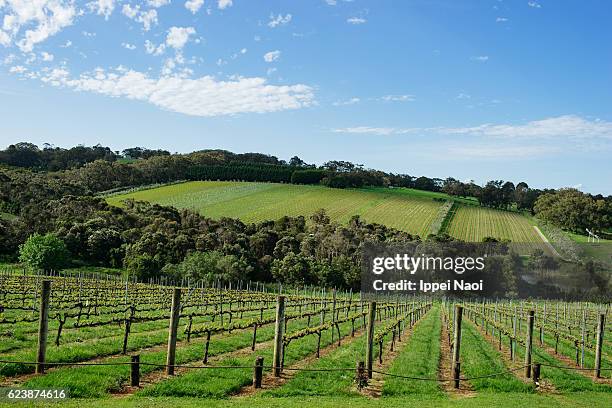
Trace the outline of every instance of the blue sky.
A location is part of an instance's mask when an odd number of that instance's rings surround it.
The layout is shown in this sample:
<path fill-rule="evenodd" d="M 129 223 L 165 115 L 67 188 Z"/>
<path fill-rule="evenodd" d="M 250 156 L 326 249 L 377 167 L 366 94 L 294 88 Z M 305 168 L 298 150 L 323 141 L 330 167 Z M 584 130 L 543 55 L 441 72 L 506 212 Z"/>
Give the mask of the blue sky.
<path fill-rule="evenodd" d="M 468 1 L 450 0 L 376 1 L 354 0 L 267 1 L 227 0 L 101 0 L 77 2 L 66 0 L 0 0 L 0 145 L 26 141 L 62 146 L 104 144 L 118 150 L 135 145 L 184 152 L 206 148 L 222 148 L 238 152 L 259 151 L 287 159 L 296 154 L 308 162 L 321 163 L 330 159 L 348 160 L 389 171 L 443 178 L 449 176 L 481 183 L 491 179 L 523 181 L 534 187 L 576 186 L 587 192 L 612 194 L 612 100 L 611 5 L 608 1 L 496 0 Z"/>

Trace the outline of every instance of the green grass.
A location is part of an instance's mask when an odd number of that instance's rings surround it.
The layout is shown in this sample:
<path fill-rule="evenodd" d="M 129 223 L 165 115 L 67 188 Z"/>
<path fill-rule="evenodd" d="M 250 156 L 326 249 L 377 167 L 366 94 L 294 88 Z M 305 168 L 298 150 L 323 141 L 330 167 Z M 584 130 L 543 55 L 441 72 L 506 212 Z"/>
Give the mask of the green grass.
<path fill-rule="evenodd" d="M 251 383 L 252 379 L 252 369 L 236 368 L 238 369 L 212 369 L 194 370 L 181 376 L 163 381 L 138 393 L 141 396 L 173 396 L 213 398 L 224 398 L 237 391 L 242 387 Z M 292 341 L 285 351 L 285 367 L 316 352 L 317 336 L 311 335 Z M 265 371 L 269 372 L 272 360 L 273 347 L 270 345 L 249 355 L 225 358 L 214 365 L 224 366 L 252 366 L 256 355 L 264 358 Z M 331 344 L 330 331 L 322 334 L 321 347 Z M 344 336 L 350 331 L 350 323 L 340 324 L 341 332 Z M 295 327 L 289 330 L 295 330 Z"/>
<path fill-rule="evenodd" d="M 515 243 L 542 243 L 541 239 L 531 224 L 528 218 L 518 213 L 487 208 L 459 205 L 447 229 L 449 234 L 465 241 L 472 242 L 481 242 L 484 237 L 491 237 L 505 239 L 509 239 Z"/>
<path fill-rule="evenodd" d="M 68 325 L 63 332 L 59 347 L 54 346 L 56 321 L 50 320 L 47 353 L 47 361 L 58 363 L 70 363 L 86 361 L 95 358 L 115 355 L 120 353 L 122 349 L 124 328 L 117 326 L 113 327 L 105 326 L 89 328 L 70 329 Z M 129 338 L 127 350 L 133 351 L 165 344 L 167 340 L 167 320 L 163 320 L 134 324 Z M 2 351 L 2 358 L 11 361 L 36 361 L 36 344 L 35 333 L 28 336 L 28 327 L 30 332 L 35 325 L 30 324 L 19 331 L 13 344 L 7 338 L 8 349 L 19 347 L 10 352 Z M 13 376 L 33 372 L 35 366 L 18 364 L 2 364 L 0 368 L 0 376 Z M 271 330 L 272 325 L 266 325 L 258 333 L 258 339 L 267 331 Z M 194 318 L 194 324 L 209 321 L 209 317 L 203 318 Z M 182 329 L 178 331 L 178 339 L 182 340 L 186 337 Z M 61 373 L 71 369 L 57 369 L 56 371 Z M 267 311 L 264 316 L 271 315 L 274 311 Z M 250 333 L 245 336 L 250 338 Z"/>
<path fill-rule="evenodd" d="M 404 349 L 392 364 L 389 370 L 391 374 L 425 378 L 436 378 L 440 356 L 440 338 L 441 326 L 440 311 L 439 307 L 435 307 L 416 325 L 412 334 L 405 340 Z M 383 396 L 400 396 L 417 394 L 443 395 L 438 382 L 408 380 L 386 376 L 383 388 Z"/>
<path fill-rule="evenodd" d="M 531 407 L 582 408 L 608 407 L 612 405 L 612 395 L 608 393 L 585 392 L 572 394 L 481 393 L 472 397 L 458 398 L 441 397 L 418 394 L 399 397 L 373 399 L 359 396 L 347 397 L 335 397 L 331 396 L 319 397 L 301 397 L 270 398 L 260 396 L 245 398 L 233 398 L 224 400 L 199 398 L 141 398 L 137 397 L 94 399 L 69 399 L 57 406 L 78 408 L 93 406 L 100 408 L 122 408 L 135 407 L 178 408 L 286 408 L 307 407 L 328 408 L 349 407 L 358 408 L 385 408 L 392 407 L 403 408 L 443 408 L 450 407 L 463 408 L 486 407 L 520 408 Z M 24 403 L 14 402 L 4 403 L 0 400 L 0 407 L 31 406 L 49 407 L 55 404 L 43 401 Z"/>
<path fill-rule="evenodd" d="M 67 388 L 74 397 L 101 397 L 110 392 L 118 390 L 129 378 L 130 368 L 126 365 L 121 366 L 94 366 L 68 367 L 57 369 L 41 377 L 34 377 L 23 385 L 28 388 Z M 212 357 L 250 346 L 252 339 L 252 330 L 247 330 L 219 336 L 212 336 L 208 356 Z M 203 358 L 203 340 L 199 339 L 177 348 L 176 363 L 182 364 Z M 166 349 L 156 351 L 140 350 L 141 362 L 160 364 L 165 364 Z M 274 330 L 273 324 L 261 327 L 258 331 L 257 336 L 258 342 L 266 341 L 273 338 Z M 141 365 L 141 375 L 160 369 L 152 366 Z M 129 356 L 117 358 L 102 360 L 116 362 L 129 362 Z M 163 334 L 167 340 L 167 330 Z M 211 371 L 206 369 L 202 373 L 208 373 Z M 299 328 L 305 323 L 301 322 Z"/>
<path fill-rule="evenodd" d="M 466 321 L 462 326 L 462 337 L 460 355 L 462 377 L 470 378 L 483 376 L 508 370 L 499 353 L 492 345 L 483 338 L 471 322 Z M 522 382 L 511 373 L 508 373 L 503 375 L 485 378 L 470 380 L 470 383 L 476 391 L 508 392 L 533 392 L 533 387 Z"/>
<path fill-rule="evenodd" d="M 430 233 L 432 224 L 444 200 L 454 200 L 462 204 L 448 227 L 450 235 L 468 241 L 480 242 L 485 236 L 510 239 L 514 242 L 541 242 L 540 238 L 524 216 L 515 212 L 495 210 L 479 207 L 473 198 L 459 199 L 443 194 L 403 188 L 393 188 L 333 189 L 321 186 L 307 186 L 286 184 L 208 181 L 197 181 L 170 185 L 108 197 L 107 201 L 113 205 L 120 205 L 124 199 L 133 199 L 182 208 L 195 209 L 203 215 L 217 219 L 223 217 L 239 218 L 247 223 L 278 219 L 284 216 L 308 216 L 323 207 L 332 219 L 345 224 L 354 215 L 360 215 L 366 222 L 378 223 L 424 237 Z"/>

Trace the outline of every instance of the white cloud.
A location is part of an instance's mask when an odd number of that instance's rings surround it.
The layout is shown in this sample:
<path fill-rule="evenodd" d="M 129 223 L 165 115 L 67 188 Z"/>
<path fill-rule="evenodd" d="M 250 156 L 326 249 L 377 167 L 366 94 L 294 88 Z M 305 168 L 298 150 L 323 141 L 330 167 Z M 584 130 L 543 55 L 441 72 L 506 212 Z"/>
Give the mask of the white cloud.
<path fill-rule="evenodd" d="M 507 159 L 511 158 L 516 159 L 538 157 L 557 153 L 561 150 L 558 147 L 550 146 L 542 146 L 538 145 L 532 146 L 503 146 L 498 144 L 486 146 L 480 145 L 470 146 L 461 146 L 451 147 L 447 150 L 447 154 L 454 158 L 461 159 Z"/>
<path fill-rule="evenodd" d="M 93 32 L 83 31 L 82 30 L 81 34 L 86 37 L 95 37 L 96 35 L 97 34 Z"/>
<path fill-rule="evenodd" d="M 537 139 L 586 139 L 591 138 L 612 139 L 612 122 L 598 119 L 589 120 L 576 115 L 565 115 L 561 116 L 532 121 L 522 125 L 498 124 L 485 124 L 473 127 L 445 128 L 438 128 L 443 133 L 477 135 L 488 137 L 513 138 Z"/>
<path fill-rule="evenodd" d="M 498 17 L 496 18 L 496 22 L 499 22 L 497 23 L 501 22 L 501 23 L 509 21 L 508 20 L 508 18 L 502 17 Z"/>
<path fill-rule="evenodd" d="M 147 4 L 152 7 L 157 8 L 163 7 L 164 6 L 170 4 L 170 0 L 147 0 Z"/>
<path fill-rule="evenodd" d="M 151 78 L 147 74 L 131 70 L 120 70 L 108 71 L 101 69 L 89 74 L 83 74 L 76 78 L 72 78 L 66 69 L 54 69 L 39 76 L 42 81 L 51 85 L 76 90 L 96 93 L 114 97 L 123 97 L 147 102 L 163 109 L 188 115 L 208 117 L 244 113 L 263 113 L 302 108 L 315 104 L 312 87 L 300 84 L 285 86 L 269 85 L 264 78 L 247 78 L 239 77 L 230 81 L 220 81 L 210 76 L 206 76 L 194 79 L 175 76 L 163 76 L 159 78 Z"/>
<path fill-rule="evenodd" d="M 43 61 L 48 62 L 50 62 L 54 60 L 54 55 L 51 54 L 46 52 L 41 52 L 41 56 Z"/>
<path fill-rule="evenodd" d="M 87 7 L 92 11 L 97 13 L 99 15 L 104 16 L 105 20 L 109 20 L 108 19 L 114 10 L 115 6 L 115 0 L 98 0 L 87 3 Z"/>
<path fill-rule="evenodd" d="M 575 115 L 564 115 L 528 122 L 524 124 L 486 124 L 468 127 L 429 127 L 415 128 L 379 127 L 362 126 L 333 129 L 335 133 L 361 133 L 384 134 L 431 134 L 476 136 L 488 138 L 494 138 L 536 140 L 545 140 L 554 139 L 556 143 L 565 140 L 576 141 L 590 139 L 612 140 L 612 122 L 599 119 L 588 119 Z"/>
<path fill-rule="evenodd" d="M 196 14 L 204 4 L 204 0 L 189 0 L 184 3 L 185 7 L 186 8 L 194 14 Z"/>
<path fill-rule="evenodd" d="M 0 29 L 0 44 L 6 47 L 7 47 L 10 45 L 11 41 L 11 37 L 7 33 Z"/>
<path fill-rule="evenodd" d="M 356 97 L 353 97 L 346 100 L 333 102 L 333 105 L 336 106 L 343 106 L 356 104 L 360 102 L 360 98 Z"/>
<path fill-rule="evenodd" d="M 233 5 L 233 1 L 231 0 L 218 0 L 217 4 L 219 9 L 225 9 L 232 6 Z"/>
<path fill-rule="evenodd" d="M 72 46 L 72 41 L 68 40 L 63 44 L 59 46 L 61 47 L 59 48 L 68 48 Z"/>
<path fill-rule="evenodd" d="M 247 49 L 246 48 L 242 48 L 240 51 L 241 54 L 245 54 L 247 53 Z"/>
<path fill-rule="evenodd" d="M 164 53 L 166 45 L 162 43 L 158 46 L 157 46 L 149 40 L 145 40 L 145 50 L 147 54 L 151 54 L 155 56 L 158 56 Z"/>
<path fill-rule="evenodd" d="M 192 27 L 171 27 L 168 31 L 166 39 L 166 45 L 175 49 L 178 50 L 182 49 L 188 41 L 190 36 L 196 33 L 195 29 Z"/>
<path fill-rule="evenodd" d="M 266 53 L 263 57 L 265 61 L 266 62 L 270 63 L 276 61 L 280 58 L 281 52 L 282 51 L 276 50 L 275 51 L 271 51 Z"/>
<path fill-rule="evenodd" d="M 287 14 L 283 17 L 280 13 L 276 16 L 275 17 L 272 13 L 270 16 L 270 22 L 269 20 L 268 25 L 270 28 L 274 28 L 281 25 L 285 25 L 289 23 L 292 19 L 292 15 L 291 14 Z"/>
<path fill-rule="evenodd" d="M 470 99 L 471 97 L 472 96 L 466 93 L 460 92 L 462 93 L 459 93 L 456 97 L 456 99 Z"/>
<path fill-rule="evenodd" d="M 352 17 L 345 20 L 350 24 L 357 25 L 366 23 L 367 21 L 366 19 L 359 17 Z"/>
<path fill-rule="evenodd" d="M 355 127 L 339 128 L 331 130 L 335 133 L 365 134 L 384 135 L 384 136 L 388 135 L 397 134 L 399 129 L 395 128 L 378 127 L 360 126 Z"/>
<path fill-rule="evenodd" d="M 485 62 L 489 60 L 489 56 L 485 56 L 487 55 L 483 56 L 474 56 L 470 58 L 471 60 L 481 62 Z"/>
<path fill-rule="evenodd" d="M 32 52 L 35 45 L 43 42 L 63 29 L 73 24 L 77 11 L 73 0 L 0 0 L 3 7 L 4 16 L 2 30 L 0 30 L 0 45 L 9 46 L 14 42 L 22 52 Z M 29 28 L 22 33 L 24 26 Z"/>
<path fill-rule="evenodd" d="M 536 1 L 530 1 L 527 3 L 529 7 L 536 8 L 541 8 L 541 5 Z"/>
<path fill-rule="evenodd" d="M 16 66 L 10 67 L 9 71 L 10 73 L 14 73 L 21 74 L 26 72 L 27 70 L 28 69 L 20 65 Z"/>
<path fill-rule="evenodd" d="M 128 43 L 123 42 L 121 45 L 122 47 L 127 49 L 130 50 L 134 50 L 136 49 L 136 45 L 135 45 Z"/>
<path fill-rule="evenodd" d="M 132 6 L 128 4 L 124 4 L 122 9 L 122 13 L 129 18 L 139 23 L 143 24 L 143 28 L 145 31 L 149 31 L 152 25 L 158 23 L 157 14 L 157 10 L 140 11 L 140 5 Z"/>
<path fill-rule="evenodd" d="M 386 102 L 399 102 L 414 101 L 415 99 L 414 95 L 402 94 L 404 95 L 386 95 L 381 97 L 380 99 Z"/>
<path fill-rule="evenodd" d="M 325 1 L 328 5 L 333 6 L 337 5 L 337 0 L 325 0 Z"/>
<path fill-rule="evenodd" d="M 268 68 L 266 72 L 267 76 L 269 76 L 276 72 L 277 72 L 277 68 L 273 67 L 269 68 Z"/>

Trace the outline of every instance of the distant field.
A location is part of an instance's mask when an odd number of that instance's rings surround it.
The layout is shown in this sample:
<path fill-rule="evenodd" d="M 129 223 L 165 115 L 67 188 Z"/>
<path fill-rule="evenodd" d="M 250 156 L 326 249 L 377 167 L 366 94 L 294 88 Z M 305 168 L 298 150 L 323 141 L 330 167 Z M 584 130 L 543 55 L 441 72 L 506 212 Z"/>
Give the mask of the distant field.
<path fill-rule="evenodd" d="M 526 217 L 516 213 L 480 207 L 464 206 L 459 206 L 449 225 L 447 233 L 453 236 L 466 241 L 479 242 L 485 237 L 504 238 L 509 239 L 513 242 L 523 243 L 542 242 L 535 230 Z"/>
<path fill-rule="evenodd" d="M 247 223 L 279 218 L 283 216 L 309 216 L 318 209 L 324 208 L 332 219 L 347 223 L 352 215 L 359 215 L 369 222 L 377 222 L 421 236 L 426 236 L 441 204 L 429 198 L 424 198 L 398 193 L 394 190 L 349 190 L 331 189 L 320 186 L 302 186 L 285 184 L 233 182 L 211 182 L 201 181 L 173 185 L 109 197 L 108 202 L 118 206 L 122 200 L 130 198 L 183 208 L 192 208 L 211 218 L 219 218 L 223 216 L 239 218 Z"/>
<path fill-rule="evenodd" d="M 319 186 L 304 186 L 287 184 L 199 181 L 171 185 L 113 196 L 106 199 L 113 205 L 121 205 L 121 201 L 129 198 L 182 208 L 192 208 L 211 218 L 234 217 L 249 222 L 277 219 L 285 215 L 294 216 L 302 215 L 308 216 L 320 208 L 324 208 L 332 219 L 345 223 L 354 215 L 360 215 L 365 221 L 379 223 L 425 237 L 429 234 L 431 225 L 443 203 L 433 198 L 448 199 L 447 195 L 400 188 L 396 189 L 376 188 L 340 190 Z M 448 230 L 451 235 L 467 240 L 480 241 L 486 236 L 511 239 L 516 242 L 541 242 L 527 219 L 518 214 L 488 209 L 472 205 L 461 205 Z M 474 201 L 470 199 L 461 199 L 461 203 L 470 204 Z"/>

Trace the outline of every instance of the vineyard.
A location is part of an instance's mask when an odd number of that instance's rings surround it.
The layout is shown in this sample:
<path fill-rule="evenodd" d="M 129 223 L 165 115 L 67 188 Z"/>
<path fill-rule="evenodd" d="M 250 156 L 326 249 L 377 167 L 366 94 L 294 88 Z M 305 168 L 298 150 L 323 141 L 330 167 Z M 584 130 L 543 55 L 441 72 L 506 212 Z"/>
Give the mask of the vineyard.
<path fill-rule="evenodd" d="M 188 282 L 182 287 L 132 282 L 109 277 L 93 279 L 77 275 L 54 277 L 7 274 L 0 275 L 0 385 L 31 389 L 65 389 L 72 398 L 103 398 L 108 404 L 165 400 L 177 397 L 268 406 L 274 401 L 285 401 L 289 407 L 301 398 L 351 398 L 356 401 L 391 401 L 408 398 L 450 403 L 458 398 L 505 401 L 515 393 L 528 400 L 559 398 L 594 398 L 612 401 L 612 330 L 608 327 L 609 307 L 590 303 L 493 301 L 473 303 L 399 296 L 367 300 L 349 292 L 309 287 L 273 289 L 250 281 L 207 286 L 200 282 Z"/>
<path fill-rule="evenodd" d="M 446 231 L 450 235 L 469 242 L 481 242 L 483 238 L 488 237 L 509 239 L 513 242 L 518 243 L 542 243 L 541 239 L 527 218 L 516 213 L 474 206 L 466 206 L 462 205 L 454 207 L 449 224 Z"/>
<path fill-rule="evenodd" d="M 365 189 L 361 190 L 333 189 L 320 186 L 307 186 L 264 183 L 198 181 L 165 186 L 110 196 L 106 199 L 113 205 L 120 205 L 124 199 L 140 200 L 182 208 L 192 208 L 211 218 L 229 217 L 238 218 L 245 222 L 255 222 L 278 219 L 285 215 L 292 216 L 309 216 L 322 207 L 334 221 L 345 223 L 354 215 L 358 215 L 368 222 L 378 223 L 424 237 L 432 233 L 443 231 L 466 241 L 479 242 L 485 237 L 506 238 L 519 243 L 543 242 L 525 217 L 516 213 L 485 208 L 474 205 L 455 205 L 449 214 L 451 201 L 443 202 L 445 195 L 441 193 L 426 194 L 407 189 Z M 449 215 L 450 225 L 445 224 Z M 470 202 L 464 199 L 459 202 Z"/>

